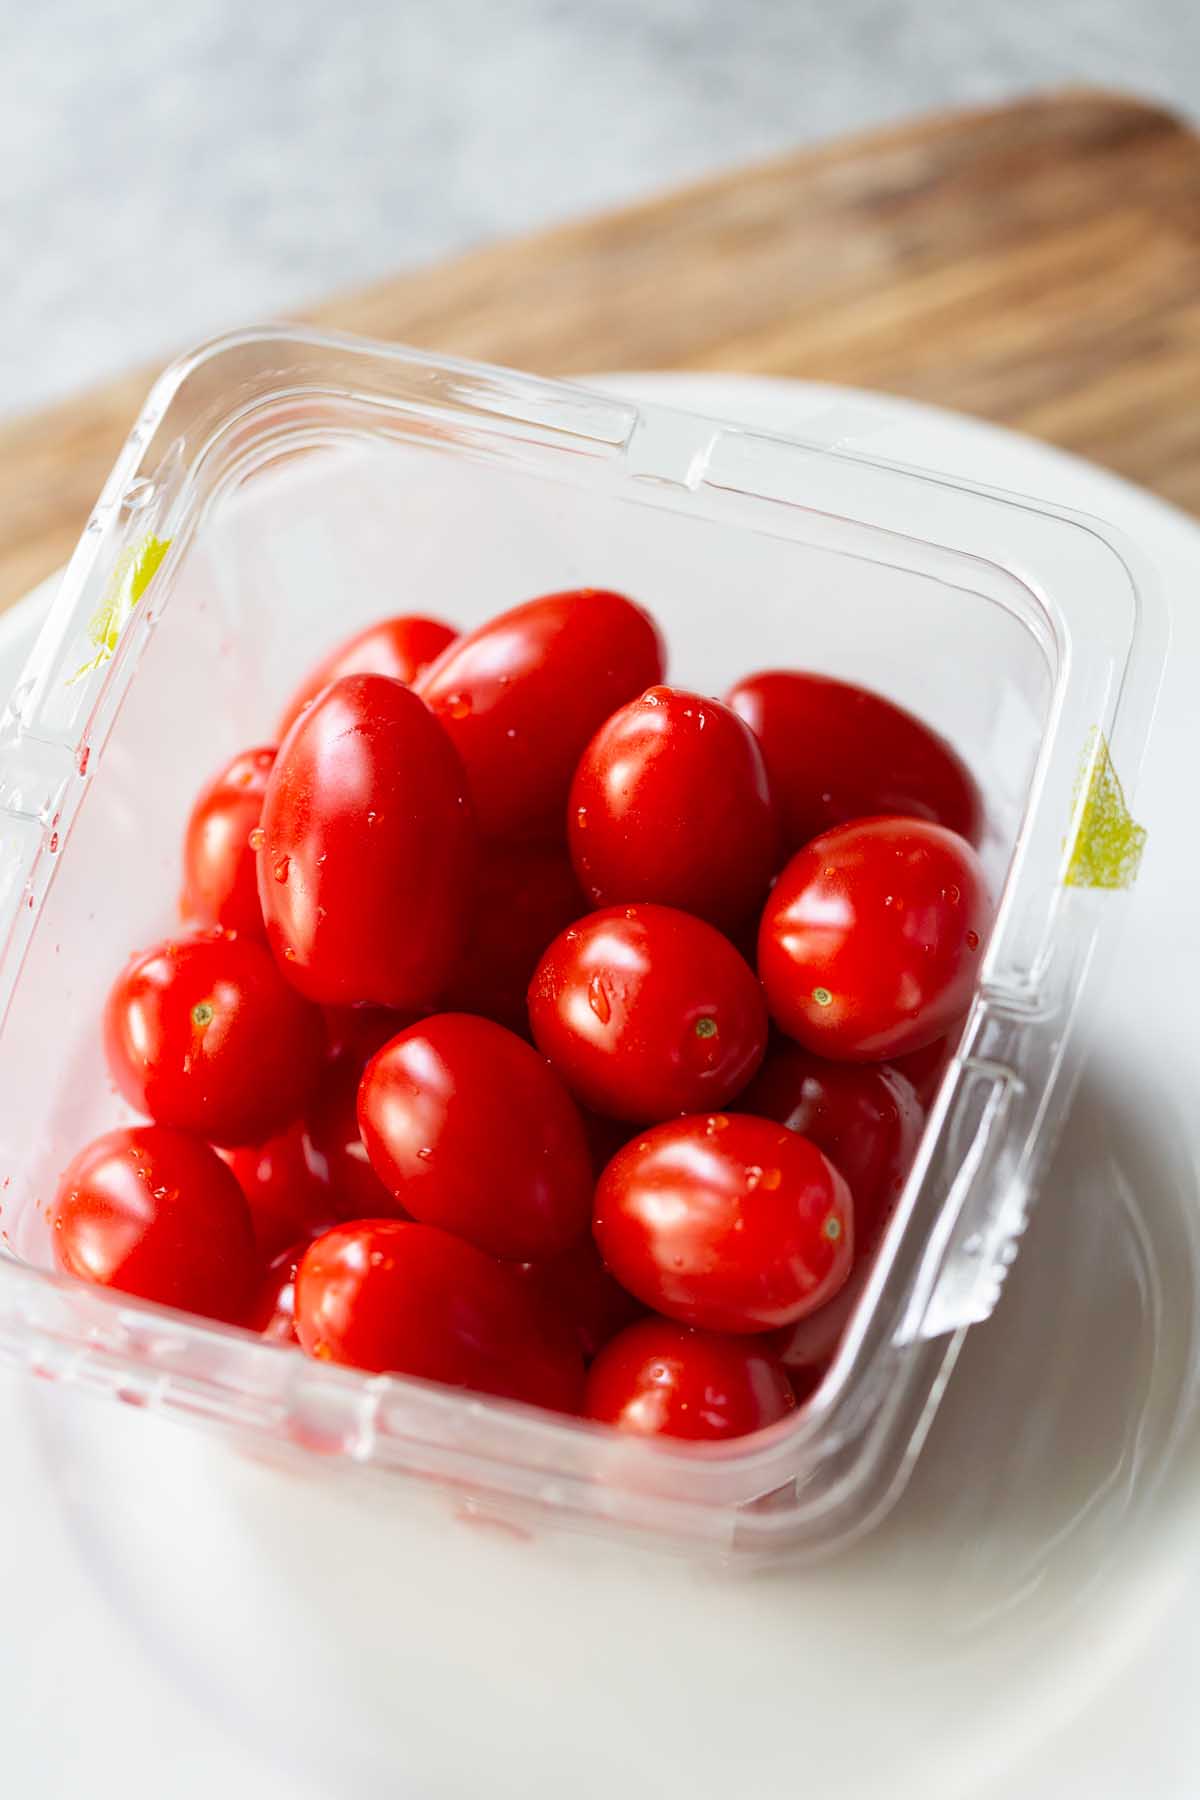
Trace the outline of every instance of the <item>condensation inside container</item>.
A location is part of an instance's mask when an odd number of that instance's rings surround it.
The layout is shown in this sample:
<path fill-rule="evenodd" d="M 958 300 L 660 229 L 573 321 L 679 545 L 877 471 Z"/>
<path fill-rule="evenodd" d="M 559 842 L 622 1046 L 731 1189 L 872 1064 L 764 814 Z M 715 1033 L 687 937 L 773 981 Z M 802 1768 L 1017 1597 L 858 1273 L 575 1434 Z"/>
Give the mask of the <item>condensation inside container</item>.
<path fill-rule="evenodd" d="M 97 1024 L 106 989 L 129 952 L 176 926 L 180 836 L 193 795 L 205 777 L 234 750 L 269 741 L 281 706 L 310 663 L 344 635 L 387 613 L 422 611 L 467 628 L 528 596 L 577 585 L 617 587 L 644 603 L 658 619 L 669 645 L 668 680 L 717 695 L 756 667 L 809 667 L 863 682 L 908 706 L 955 743 L 983 785 L 990 815 L 985 857 L 998 890 L 1019 825 L 1051 698 L 1051 672 L 1030 630 L 1002 606 L 972 590 L 966 558 L 961 585 L 653 503 L 565 484 L 522 470 L 384 437 L 290 456 L 212 502 L 170 584 L 146 596 L 157 616 L 107 743 L 93 750 L 88 787 L 44 901 L 4 1034 L 9 1045 L 0 1109 L 0 1224 L 17 1253 L 40 1263 L 49 1260 L 45 1212 L 64 1161 L 95 1133 L 129 1116 L 105 1072 Z"/>

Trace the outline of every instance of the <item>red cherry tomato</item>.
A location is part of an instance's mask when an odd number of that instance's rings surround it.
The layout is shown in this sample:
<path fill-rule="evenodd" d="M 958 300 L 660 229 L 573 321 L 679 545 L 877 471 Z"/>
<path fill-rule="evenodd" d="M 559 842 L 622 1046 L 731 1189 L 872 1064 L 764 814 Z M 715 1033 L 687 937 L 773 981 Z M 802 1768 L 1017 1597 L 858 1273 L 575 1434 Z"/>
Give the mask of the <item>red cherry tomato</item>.
<path fill-rule="evenodd" d="M 751 730 L 728 707 L 685 691 L 658 686 L 618 710 L 601 727 L 584 752 L 573 781 L 567 807 L 568 837 L 576 875 L 595 905 L 648 901 L 679 907 L 723 928 L 733 928 L 760 908 L 781 856 L 779 829 L 761 751 Z"/>
<path fill-rule="evenodd" d="M 814 1144 L 774 1122 L 742 1114 L 709 1114 L 670 1121 L 637 1137 L 614 1157 L 597 1185 L 593 1229 L 602 1258 L 619 1282 L 652 1308 L 683 1323 L 714 1331 L 757 1332 L 791 1323 L 832 1299 L 849 1275 L 854 1247 L 851 1197 L 846 1182 Z"/>
<path fill-rule="evenodd" d="M 662 1435 L 693 1440 L 723 1440 L 747 1435 L 783 1418 L 796 1406 L 793 1391 L 782 1365 L 761 1343 L 693 1330 L 664 1319 L 649 1319 L 629 1327 L 603 1349 L 589 1372 L 585 1392 L 584 1415 L 642 1436 Z"/>
<path fill-rule="evenodd" d="M 111 990 L 104 1017 L 105 1048 L 111 1073 L 126 1100 L 159 1123 L 193 1131 L 220 1144 L 256 1144 L 278 1131 L 302 1111 L 315 1087 L 324 1057 L 324 1031 L 319 1011 L 307 1005 L 281 977 L 268 951 L 258 942 L 218 932 L 163 943 L 134 956 Z"/>
<path fill-rule="evenodd" d="M 527 837 L 561 833 L 569 784 L 581 753 L 598 726 L 617 707 L 663 677 L 663 647 L 654 623 L 640 607 L 618 594 L 591 588 L 549 595 L 520 605 L 458 639 L 418 681 L 417 690 L 439 717 L 464 762 L 481 831 L 488 837 Z"/>
<path fill-rule="evenodd" d="M 325 1020 L 328 1060 L 332 1065 L 355 1064 L 360 1072 L 372 1055 L 400 1031 L 416 1021 L 420 1014 L 373 1006 L 327 1007 L 321 1009 Z"/>
<path fill-rule="evenodd" d="M 575 1094 L 592 1110 L 628 1120 L 658 1120 L 706 1106 L 721 1107 L 745 1086 L 761 1060 L 766 1042 L 766 1013 L 760 988 L 751 969 L 728 941 L 708 923 L 671 908 L 643 905 L 597 911 L 563 933 L 547 948 L 529 990 L 530 1019 L 535 1041 Z"/>
<path fill-rule="evenodd" d="M 309 998 L 331 1006 L 360 1002 L 405 1009 L 429 1001 L 444 985 L 463 946 L 475 863 L 475 838 L 461 765 L 445 734 L 412 690 L 385 676 L 346 676 L 323 691 L 291 729 L 278 756 L 264 799 L 258 881 L 270 945 L 290 981 Z"/>
<path fill-rule="evenodd" d="M 991 915 L 982 867 L 968 842 L 943 828 L 914 819 L 881 818 L 854 822 L 823 834 L 793 857 L 773 888 L 759 928 L 759 971 L 775 1023 L 811 1051 L 836 1060 L 881 1060 L 917 1050 L 943 1034 L 967 1009 L 978 975 Z"/>
<path fill-rule="evenodd" d="M 579 1107 L 591 1155 L 594 1174 L 598 1177 L 616 1152 L 626 1144 L 635 1133 L 636 1127 L 631 1122 L 607 1117 L 584 1107 Z"/>
<path fill-rule="evenodd" d="M 74 1158 L 61 1177 L 54 1204 L 53 1245 L 59 1266 L 82 1279 L 148 1300 L 228 1321 L 240 1322 L 253 1288 L 258 1265 L 247 1206 L 237 1182 L 213 1150 L 192 1135 L 160 1125 L 116 1129 L 93 1141 Z"/>
<path fill-rule="evenodd" d="M 359 1093 L 359 1123 L 373 1169 L 415 1218 L 453 1232 L 493 1255 L 519 1261 L 541 1261 L 568 1248 L 586 1233 L 592 1192 L 591 1162 L 582 1122 L 570 1097 L 546 1062 L 524 1041 L 490 1021 L 464 1014 L 439 1014 L 401 1033 L 368 1064 Z"/>
<path fill-rule="evenodd" d="M 569 1329 L 526 1292 L 515 1273 L 465 1242 L 433 1227 L 396 1220 L 368 1220 L 336 1228 L 308 1247 L 299 1266 L 296 1288 L 296 1325 L 301 1345 L 312 1357 L 374 1371 L 405 1374 L 570 1412 L 577 1411 L 582 1399 L 583 1362 Z"/>
<path fill-rule="evenodd" d="M 645 1308 L 608 1273 L 590 1236 L 571 1249 L 546 1262 L 514 1265 L 527 1286 L 548 1306 L 555 1308 L 573 1329 L 586 1362 L 619 1331 L 643 1315 Z"/>
<path fill-rule="evenodd" d="M 589 909 L 565 852 L 555 845 L 491 845 L 482 862 L 476 889 L 474 924 L 465 954 L 442 1003 L 442 1010 L 478 1013 L 522 1035 L 528 1034 L 527 989 L 541 955 L 552 938 Z"/>
<path fill-rule="evenodd" d="M 958 1035 L 957 1029 L 952 1029 L 950 1033 L 919 1050 L 892 1059 L 890 1065 L 910 1082 L 922 1106 L 928 1110 L 936 1096 L 947 1066 L 951 1058 Z"/>
<path fill-rule="evenodd" d="M 258 897 L 256 857 L 250 842 L 251 833 L 258 827 L 266 785 L 276 754 L 274 747 L 261 747 L 238 754 L 218 772 L 200 793 L 189 819 L 184 842 L 181 910 L 185 919 L 198 926 L 219 926 L 260 937 L 266 934 Z"/>
<path fill-rule="evenodd" d="M 379 674 L 410 685 L 456 638 L 456 630 L 440 621 L 418 615 L 403 615 L 374 622 L 342 643 L 313 668 L 293 696 L 279 722 L 280 741 L 299 715 L 327 686 L 348 675 Z"/>
<path fill-rule="evenodd" d="M 848 1182 L 854 1205 L 855 1262 L 845 1285 L 828 1304 L 773 1336 L 773 1344 L 793 1375 L 806 1370 L 815 1382 L 831 1359 L 864 1286 L 924 1128 L 922 1109 L 910 1084 L 893 1066 L 828 1063 L 792 1045 L 774 1050 L 740 1104 L 779 1121 L 815 1142 Z"/>
<path fill-rule="evenodd" d="M 751 1113 L 778 1121 L 816 1144 L 846 1179 L 853 1199 L 856 1243 L 859 1254 L 878 1236 L 899 1195 L 921 1137 L 925 1117 L 911 1085 L 896 1069 L 887 1065 L 836 1064 L 817 1057 L 794 1045 L 784 1044 L 770 1051 L 759 1073 L 739 1100 L 739 1106 Z"/>
<path fill-rule="evenodd" d="M 307 1127 L 313 1154 L 324 1174 L 333 1215 L 342 1220 L 367 1217 L 408 1216 L 371 1166 L 358 1124 L 357 1101 L 362 1068 L 350 1060 L 330 1070 L 308 1115 Z"/>
<path fill-rule="evenodd" d="M 324 1160 L 315 1153 L 305 1120 L 296 1120 L 282 1132 L 260 1144 L 219 1152 L 236 1177 L 249 1206 L 256 1241 L 261 1255 L 270 1259 L 299 1240 L 332 1223 L 344 1213 L 336 1206 L 327 1178 Z"/>
<path fill-rule="evenodd" d="M 776 670 L 748 676 L 727 694 L 727 704 L 750 726 L 761 743 L 771 784 L 784 824 L 787 850 L 794 850 L 820 833 L 855 818 L 881 814 L 912 816 L 945 826 L 978 844 L 984 821 L 981 796 L 972 775 L 950 745 L 911 714 L 869 690 L 809 672 Z"/>
<path fill-rule="evenodd" d="M 284 1248 L 274 1256 L 263 1275 L 250 1305 L 246 1321 L 248 1328 L 273 1341 L 294 1345 L 299 1343 L 295 1327 L 295 1284 L 298 1265 L 311 1239 L 306 1238 Z"/>

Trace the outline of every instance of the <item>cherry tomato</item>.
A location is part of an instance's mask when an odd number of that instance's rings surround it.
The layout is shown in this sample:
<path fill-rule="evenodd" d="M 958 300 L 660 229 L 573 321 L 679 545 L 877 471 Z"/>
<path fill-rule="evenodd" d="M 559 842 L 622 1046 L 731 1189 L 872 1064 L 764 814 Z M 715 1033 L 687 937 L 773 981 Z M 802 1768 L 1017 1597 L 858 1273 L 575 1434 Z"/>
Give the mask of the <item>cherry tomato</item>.
<path fill-rule="evenodd" d="M 741 1102 L 749 1109 L 777 1120 L 814 1141 L 848 1182 L 854 1205 L 855 1261 L 846 1283 L 828 1304 L 773 1336 L 773 1344 L 793 1375 L 805 1370 L 815 1381 L 830 1361 L 864 1286 L 919 1142 L 924 1116 L 911 1084 L 890 1065 L 861 1065 L 828 1063 L 792 1045 L 774 1050 Z"/>
<path fill-rule="evenodd" d="M 372 1055 L 400 1031 L 416 1021 L 422 1014 L 366 1005 L 341 1007 L 328 1006 L 321 1009 L 325 1021 L 328 1059 L 333 1066 L 347 1063 L 356 1064 L 360 1072 Z"/>
<path fill-rule="evenodd" d="M 918 1050 L 940 1036 L 965 1012 L 976 982 L 990 920 L 984 873 L 975 853 L 964 839 L 936 825 L 905 817 L 856 821 L 821 835 L 792 858 L 773 888 L 759 928 L 759 971 L 773 1018 L 784 1031 L 815 1053 L 837 1060 L 879 1060 Z"/>
<path fill-rule="evenodd" d="M 438 715 L 465 764 L 480 829 L 488 837 L 529 837 L 561 833 L 568 790 L 578 759 L 594 732 L 614 709 L 662 678 L 664 651 L 656 626 L 640 607 L 618 594 L 593 588 L 549 595 L 520 605 L 460 638 L 418 679 L 417 690 Z"/>
<path fill-rule="evenodd" d="M 958 1031 L 952 1028 L 950 1033 L 919 1050 L 893 1059 L 890 1064 L 910 1082 L 922 1106 L 928 1110 L 936 1096 L 957 1041 Z"/>
<path fill-rule="evenodd" d="M 475 862 L 475 838 L 461 765 L 443 730 L 413 691 L 386 676 L 346 676 L 326 689 L 297 721 L 281 747 L 264 799 L 258 882 L 269 942 L 287 977 L 306 997 L 328 1005 L 368 1003 L 405 1009 L 431 1000 L 446 982 L 464 943 Z"/>
<path fill-rule="evenodd" d="M 284 711 L 279 727 L 280 741 L 300 714 L 330 684 L 348 675 L 376 674 L 392 678 L 409 685 L 457 638 L 456 630 L 445 623 L 418 615 L 403 615 L 374 622 L 339 645 L 309 672 Z"/>
<path fill-rule="evenodd" d="M 219 932 L 161 943 L 133 957 L 110 992 L 104 1018 L 105 1049 L 112 1076 L 128 1102 L 160 1123 L 194 1131 L 222 1145 L 259 1144 L 301 1113 L 315 1087 L 324 1058 L 324 1033 L 320 1012 L 306 1004 L 281 977 L 269 953 L 259 942 Z"/>
<path fill-rule="evenodd" d="M 854 1204 L 855 1236 L 859 1254 L 878 1236 L 900 1193 L 923 1131 L 924 1115 L 910 1083 L 892 1066 L 830 1063 L 794 1045 L 783 1044 L 769 1052 L 762 1069 L 738 1101 L 744 1110 L 779 1122 L 815 1143 L 847 1180 Z"/>
<path fill-rule="evenodd" d="M 648 1319 L 627 1328 L 601 1351 L 587 1376 L 584 1415 L 635 1434 L 701 1440 L 722 1440 L 743 1436 L 776 1422 L 793 1409 L 796 1403 L 787 1374 L 775 1356 L 760 1343 L 687 1328 L 665 1319 Z"/>
<path fill-rule="evenodd" d="M 58 1265 L 79 1278 L 147 1300 L 227 1321 L 241 1321 L 254 1284 L 258 1265 L 247 1205 L 235 1179 L 212 1149 L 188 1133 L 158 1125 L 115 1129 L 84 1147 L 62 1174 L 54 1203 L 53 1242 Z"/>
<path fill-rule="evenodd" d="M 408 1216 L 371 1166 L 358 1124 L 357 1101 L 362 1069 L 355 1061 L 347 1061 L 329 1071 L 309 1112 L 307 1126 L 313 1153 L 323 1173 L 331 1203 L 331 1215 L 343 1220 L 366 1217 Z"/>
<path fill-rule="evenodd" d="M 951 746 L 913 715 L 873 692 L 816 673 L 774 670 L 744 678 L 726 695 L 728 705 L 750 726 L 761 743 L 771 784 L 783 820 L 787 851 L 795 850 L 818 834 L 855 818 L 883 814 L 911 816 L 944 826 L 978 844 L 984 824 L 982 799 L 973 777 Z"/>
<path fill-rule="evenodd" d="M 608 1273 L 590 1236 L 571 1249 L 546 1262 L 514 1265 L 524 1281 L 545 1305 L 555 1308 L 573 1329 L 585 1360 L 590 1360 L 611 1337 L 645 1313 L 642 1304 L 630 1294 Z"/>
<path fill-rule="evenodd" d="M 579 1107 L 591 1155 L 594 1174 L 598 1177 L 616 1152 L 626 1144 L 635 1133 L 636 1127 L 632 1122 L 607 1117 L 584 1107 Z"/>
<path fill-rule="evenodd" d="M 644 904 L 595 912 L 564 932 L 547 948 L 528 993 L 534 1040 L 578 1098 L 595 1111 L 632 1121 L 660 1120 L 682 1112 L 723 1105 L 745 1085 L 761 1061 L 766 1041 L 766 1016 L 762 993 L 751 969 L 728 941 L 709 924 L 672 908 Z"/>
<path fill-rule="evenodd" d="M 273 1257 L 261 1278 L 250 1305 L 246 1321 L 248 1328 L 273 1341 L 294 1345 L 300 1343 L 295 1328 L 295 1287 L 298 1264 L 312 1238 L 307 1238 L 287 1246 Z"/>
<path fill-rule="evenodd" d="M 578 879 L 595 905 L 648 901 L 679 907 L 724 928 L 734 928 L 760 907 L 781 858 L 779 829 L 762 755 L 751 729 L 727 707 L 685 691 L 658 685 L 614 713 L 591 740 L 576 770 L 566 810 L 570 851 Z"/>
<path fill-rule="evenodd" d="M 476 888 L 473 931 L 455 976 L 442 1001 L 442 1010 L 478 1013 L 522 1035 L 528 1034 L 527 989 L 541 955 L 552 938 L 589 909 L 565 851 L 555 845 L 491 845 L 483 860 Z"/>
<path fill-rule="evenodd" d="M 775 1122 L 744 1114 L 709 1114 L 674 1120 L 639 1135 L 612 1159 L 596 1189 L 593 1229 L 603 1261 L 621 1284 L 654 1309 L 683 1323 L 714 1331 L 758 1332 L 790 1323 L 830 1301 L 849 1275 L 854 1248 L 851 1196 L 846 1182 L 815 1145 Z"/>
<path fill-rule="evenodd" d="M 280 1133 L 259 1144 L 219 1152 L 236 1177 L 249 1206 L 256 1241 L 261 1255 L 268 1259 L 344 1214 L 333 1199 L 323 1158 L 315 1153 L 306 1122 L 298 1119 Z"/>
<path fill-rule="evenodd" d="M 369 1062 L 359 1092 L 359 1123 L 373 1169 L 416 1219 L 455 1232 L 489 1254 L 518 1261 L 541 1261 L 568 1248 L 587 1232 L 593 1179 L 589 1150 L 577 1109 L 553 1071 L 530 1045 L 491 1021 L 465 1014 L 439 1014 L 403 1032 Z"/>
<path fill-rule="evenodd" d="M 296 1325 L 301 1346 L 313 1357 L 373 1371 L 405 1374 L 570 1412 L 578 1411 L 582 1399 L 583 1361 L 569 1329 L 525 1290 L 515 1272 L 458 1238 L 427 1225 L 384 1219 L 337 1227 L 308 1247 L 299 1266 L 296 1288 Z"/>
<path fill-rule="evenodd" d="M 222 767 L 201 792 L 190 815 L 184 842 L 181 910 L 185 919 L 199 926 L 220 926 L 262 938 L 266 934 L 258 897 L 256 858 L 249 838 L 259 824 L 266 783 L 276 755 L 274 747 L 261 747 L 241 753 Z"/>

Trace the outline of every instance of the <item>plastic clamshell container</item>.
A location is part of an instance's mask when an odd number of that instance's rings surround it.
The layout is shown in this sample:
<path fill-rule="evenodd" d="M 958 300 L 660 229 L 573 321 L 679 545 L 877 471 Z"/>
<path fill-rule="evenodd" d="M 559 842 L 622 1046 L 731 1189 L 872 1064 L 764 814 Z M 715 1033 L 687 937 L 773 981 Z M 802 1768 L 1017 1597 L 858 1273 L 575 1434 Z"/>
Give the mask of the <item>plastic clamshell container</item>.
<path fill-rule="evenodd" d="M 533 1528 L 552 1517 L 748 1559 L 827 1552 L 883 1515 L 918 1453 L 966 1327 L 992 1312 L 1067 1101 L 1081 1046 L 1080 999 L 1123 910 L 1137 849 L 1114 770 L 1131 801 L 1165 652 L 1165 619 L 1137 555 L 1098 522 L 956 480 L 508 371 L 368 342 L 274 329 L 227 336 L 174 365 L 156 385 L 92 514 L 0 729 L 0 1351 L 38 1373 L 235 1429 L 257 1441 L 365 1463 L 474 1497 Z M 524 597 L 583 583 L 623 589 L 652 609 L 670 644 L 669 679 L 717 694 L 750 669 L 791 664 L 861 680 L 911 708 L 954 742 L 984 787 L 990 826 L 983 852 L 999 907 L 976 998 L 868 1286 L 822 1388 L 786 1422 L 729 1446 L 647 1441 L 433 1385 L 328 1367 L 240 1332 L 84 1286 L 54 1272 L 46 1213 L 61 1167 L 82 1143 L 130 1115 L 107 1081 L 96 1023 L 108 985 L 130 949 L 174 927 L 180 834 L 194 791 L 222 758 L 265 737 L 304 670 L 336 640 L 389 611 L 422 610 L 468 627 Z"/>

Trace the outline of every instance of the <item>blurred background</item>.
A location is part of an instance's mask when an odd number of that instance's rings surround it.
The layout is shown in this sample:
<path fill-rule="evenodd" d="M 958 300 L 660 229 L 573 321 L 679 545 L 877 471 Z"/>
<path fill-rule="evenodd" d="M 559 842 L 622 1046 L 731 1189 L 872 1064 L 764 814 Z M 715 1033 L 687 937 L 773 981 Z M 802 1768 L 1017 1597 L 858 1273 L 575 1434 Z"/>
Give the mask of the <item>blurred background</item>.
<path fill-rule="evenodd" d="M 380 0 L 39 0 L 0 0 L 0 413 L 22 412 L 135 363 L 162 361 L 179 347 L 225 327 L 272 317 L 331 293 L 492 238 L 619 202 L 721 167 L 936 107 L 986 102 L 1066 82 L 1119 87 L 1200 118 L 1200 5 L 1190 0 L 788 0 Z"/>

